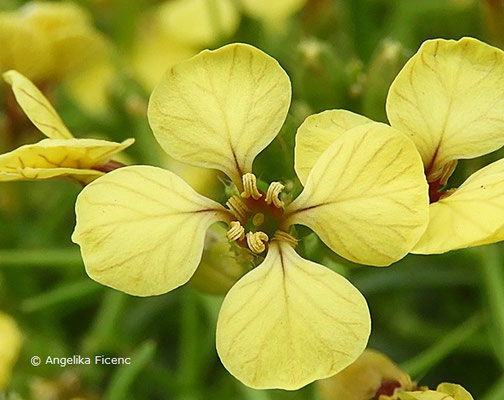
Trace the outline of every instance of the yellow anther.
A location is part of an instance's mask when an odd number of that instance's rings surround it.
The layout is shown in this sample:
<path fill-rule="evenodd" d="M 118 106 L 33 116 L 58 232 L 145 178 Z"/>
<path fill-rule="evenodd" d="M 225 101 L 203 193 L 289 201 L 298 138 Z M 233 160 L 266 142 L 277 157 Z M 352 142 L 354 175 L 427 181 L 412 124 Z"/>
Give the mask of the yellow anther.
<path fill-rule="evenodd" d="M 284 201 L 280 200 L 279 196 L 281 192 L 284 188 L 284 185 L 279 182 L 272 182 L 269 186 L 266 196 L 266 203 L 269 204 L 273 203 L 277 208 L 282 208 L 284 205 Z"/>
<path fill-rule="evenodd" d="M 265 217 L 263 213 L 256 213 L 252 219 L 252 224 L 256 227 L 258 227 L 262 225 L 265 219 Z"/>
<path fill-rule="evenodd" d="M 252 232 L 248 232 L 246 236 L 248 246 L 253 253 L 259 254 L 263 252 L 266 248 L 264 241 L 265 242 L 267 243 L 269 239 L 266 233 L 262 232 L 263 231 L 259 231 L 254 233 Z"/>
<path fill-rule="evenodd" d="M 244 191 L 241 194 L 242 197 L 245 198 L 253 197 L 253 199 L 257 200 L 262 197 L 261 193 L 258 191 L 256 182 L 256 178 L 254 174 L 250 173 L 246 173 L 242 178 Z"/>
<path fill-rule="evenodd" d="M 240 197 L 235 195 L 228 199 L 226 204 L 229 209 L 237 219 L 243 223 L 248 219 L 248 215 L 250 212 L 249 208 L 243 201 Z"/>
<path fill-rule="evenodd" d="M 298 242 L 296 238 L 286 232 L 279 230 L 277 230 L 274 235 L 272 239 L 272 241 L 282 241 L 287 242 L 290 246 L 294 248 L 297 246 Z"/>
<path fill-rule="evenodd" d="M 241 225 L 239 221 L 233 221 L 230 223 L 230 227 L 227 233 L 227 237 L 229 241 L 233 241 L 240 240 L 244 239 L 245 235 L 245 230 L 243 226 Z"/>

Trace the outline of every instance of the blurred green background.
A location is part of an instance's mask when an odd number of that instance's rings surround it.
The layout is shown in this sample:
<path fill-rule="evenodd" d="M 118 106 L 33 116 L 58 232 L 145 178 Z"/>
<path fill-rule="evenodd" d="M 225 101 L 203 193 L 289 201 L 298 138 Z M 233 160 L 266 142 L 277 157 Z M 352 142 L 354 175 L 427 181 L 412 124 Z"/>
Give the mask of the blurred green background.
<path fill-rule="evenodd" d="M 234 379 L 220 363 L 215 350 L 215 324 L 222 297 L 209 295 L 187 285 L 168 294 L 149 298 L 136 298 L 96 284 L 86 276 L 77 247 L 69 241 L 74 225 L 74 202 L 80 188 L 72 183 L 58 181 L 6 183 L 0 185 L 0 310 L 16 318 L 25 339 L 12 378 L 9 398 L 60 399 L 236 399 L 255 400 L 320 399 L 314 384 L 295 392 L 253 391 Z M 472 36 L 499 47 L 504 45 L 504 3 L 496 0 L 309 0 L 302 9 L 287 18 L 280 26 L 242 13 L 237 31 L 215 39 L 204 47 L 215 48 L 234 41 L 251 43 L 275 57 L 290 75 L 293 85 L 293 100 L 287 123 L 274 143 L 260 155 L 253 168 L 265 181 L 293 179 L 293 148 L 295 131 L 307 115 L 327 109 L 343 108 L 386 122 L 384 107 L 388 87 L 404 63 L 426 39 Z M 500 244 L 452 252 L 439 256 L 409 256 L 387 269 L 357 266 L 330 255 L 321 243 L 307 238 L 300 252 L 317 248 L 316 257 L 349 278 L 367 298 L 374 322 L 369 346 L 387 354 L 422 384 L 434 387 L 441 382 L 461 383 L 478 400 L 504 400 L 504 245 Z M 113 46 L 114 78 L 106 94 L 107 107 L 98 113 L 82 107 L 65 85 L 52 81 L 49 96 L 73 133 L 80 137 L 105 137 L 118 141 L 132 136 L 138 141 L 127 153 L 131 163 L 168 166 L 148 127 L 145 111 L 150 89 L 140 81 L 132 67 L 135 46 L 148 38 L 140 33 L 143 22 L 162 2 L 143 0 L 81 1 L 76 2 L 90 13 L 93 22 Z M 92 366 L 67 367 L 30 365 L 32 355 L 67 357 L 76 354 L 132 357 L 134 364 L 128 367 Z M 27 124 L 14 135 L 6 131 L 4 112 L 0 133 L 0 154 L 40 139 L 41 135 Z M 480 159 L 462 161 L 449 185 L 456 186 L 478 168 L 504 156 L 503 149 Z M 24 1 L 0 0 L 0 11 L 16 10 Z M 0 83 L 0 100 L 5 104 L 10 88 Z M 60 397 L 43 397 L 44 392 Z"/>

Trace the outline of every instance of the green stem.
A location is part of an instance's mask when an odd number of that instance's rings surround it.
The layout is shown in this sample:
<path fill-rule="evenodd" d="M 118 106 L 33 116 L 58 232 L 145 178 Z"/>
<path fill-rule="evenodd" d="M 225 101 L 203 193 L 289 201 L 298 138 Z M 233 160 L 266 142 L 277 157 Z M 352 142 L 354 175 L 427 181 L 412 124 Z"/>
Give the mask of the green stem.
<path fill-rule="evenodd" d="M 14 267 L 65 268 L 70 267 L 74 268 L 82 266 L 82 261 L 78 249 L 43 249 L 31 250 L 9 249 L 2 249 L 0 252 L 0 267 Z"/>
<path fill-rule="evenodd" d="M 493 246 L 488 246 L 478 251 L 481 257 L 481 261 L 483 281 L 487 298 L 488 306 L 490 311 L 491 325 L 493 336 L 495 342 L 494 351 L 502 366 L 504 367 L 504 348 L 501 343 L 504 343 L 504 267 L 496 244 Z"/>
<path fill-rule="evenodd" d="M 476 314 L 464 322 L 456 328 L 447 334 L 429 348 L 418 355 L 402 364 L 401 368 L 416 379 L 421 377 L 455 350 L 469 338 L 475 334 L 481 328 L 483 321 L 481 314 Z"/>
<path fill-rule="evenodd" d="M 154 342 L 149 340 L 141 344 L 140 348 L 131 355 L 131 364 L 118 367 L 103 398 L 105 400 L 122 400 L 134 397 L 131 394 L 129 390 L 131 386 L 137 378 L 140 373 L 153 358 L 155 354 L 156 346 Z"/>
<path fill-rule="evenodd" d="M 103 287 L 88 279 L 85 280 L 62 285 L 54 289 L 37 296 L 32 297 L 25 300 L 21 303 L 21 309 L 25 312 L 34 312 L 61 304 L 67 303 L 70 301 L 91 295 L 103 289 Z"/>
<path fill-rule="evenodd" d="M 106 292 L 99 310 L 95 318 L 91 329 L 84 340 L 83 349 L 83 354 L 93 354 L 105 344 L 109 340 L 113 340 L 115 330 L 117 329 L 118 321 L 122 316 L 121 312 L 128 296 L 115 290 L 110 290 Z"/>

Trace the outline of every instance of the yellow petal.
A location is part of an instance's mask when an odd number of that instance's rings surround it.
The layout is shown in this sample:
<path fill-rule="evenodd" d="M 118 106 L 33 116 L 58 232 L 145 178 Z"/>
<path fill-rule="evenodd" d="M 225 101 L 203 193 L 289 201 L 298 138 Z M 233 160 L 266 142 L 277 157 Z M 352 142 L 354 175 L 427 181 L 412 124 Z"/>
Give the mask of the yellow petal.
<path fill-rule="evenodd" d="M 164 33 L 182 43 L 192 46 L 202 47 L 207 46 L 215 42 L 224 37 L 229 37 L 237 30 L 240 18 L 232 0 L 214 0 L 209 2 L 208 0 L 176 0 L 163 3 L 157 12 L 160 25 Z"/>
<path fill-rule="evenodd" d="M 321 156 L 311 171 L 303 191 L 297 199 L 286 208 L 287 220 L 286 224 L 302 224 L 314 230 L 333 251 L 350 260 L 359 263 L 380 266 L 388 265 L 403 257 L 411 250 L 425 230 L 428 220 L 428 202 L 427 185 L 420 157 L 412 142 L 403 135 L 387 125 L 376 123 L 371 123 L 355 127 L 336 140 Z"/>
<path fill-rule="evenodd" d="M 492 243 L 504 240 L 504 158 L 489 165 L 470 176 L 454 193 L 430 205 L 430 220 L 426 231 L 412 252 L 419 254 L 437 254 L 451 250 Z"/>
<path fill-rule="evenodd" d="M 504 97 L 503 93 L 504 81 L 504 52 L 471 38 L 464 38 L 458 41 L 434 40 L 424 42 L 417 54 L 411 58 L 392 84 L 387 100 L 387 114 L 392 126 L 400 130 L 413 140 L 421 154 L 430 180 L 435 180 L 436 176 L 445 165 L 454 160 L 473 158 L 493 151 L 504 145 Z"/>
<path fill-rule="evenodd" d="M 16 362 L 21 345 L 21 333 L 17 324 L 10 316 L 0 311 L 0 391 L 5 389 L 10 379 L 12 368 Z"/>
<path fill-rule="evenodd" d="M 84 185 L 86 185 L 104 174 L 103 172 L 97 170 L 87 169 L 61 168 L 62 167 L 54 168 L 27 168 L 19 168 L 15 173 L 0 171 L 0 182 L 5 182 L 27 180 L 42 180 L 59 178 L 57 179 L 68 179 Z"/>
<path fill-rule="evenodd" d="M 425 391 L 401 392 L 398 393 L 398 399 L 401 400 L 456 400 L 452 396 L 436 391 L 429 390 Z"/>
<path fill-rule="evenodd" d="M 50 138 L 72 138 L 73 136 L 69 131 L 55 110 L 47 99 L 33 83 L 27 78 L 18 72 L 13 70 L 4 73 L 3 76 L 6 82 L 11 85 L 16 100 L 27 116 L 41 132 Z"/>
<path fill-rule="evenodd" d="M 343 277 L 320 265 L 303 259 L 285 242 L 272 242 L 263 263 L 245 276 L 231 289 L 225 298 L 219 316 L 217 327 L 217 349 L 224 366 L 238 379 L 248 386 L 259 389 L 270 388 L 297 389 L 315 380 L 330 376 L 340 371 L 356 359 L 365 348 L 370 331 L 370 318 L 366 302 L 361 293 Z"/>
<path fill-rule="evenodd" d="M 232 44 L 213 51 L 204 51 L 192 58 L 175 66 L 165 75 L 152 94 L 148 111 L 149 122 L 156 138 L 167 153 L 177 160 L 198 166 L 213 168 L 223 171 L 241 188 L 241 175 L 252 171 L 253 158 L 274 139 L 283 124 L 290 104 L 291 92 L 290 80 L 285 72 L 275 60 L 261 51 L 251 46 L 243 44 Z"/>
<path fill-rule="evenodd" d="M 83 8 L 72 2 L 45 2 L 35 1 L 27 4 L 18 10 L 20 14 L 27 24 L 35 26 L 45 32 L 56 32 L 61 29 L 69 27 L 77 27 L 89 25 L 92 21 Z"/>
<path fill-rule="evenodd" d="M 345 110 L 329 110 L 321 113 L 309 116 L 305 120 L 299 128 L 296 135 L 295 156 L 295 170 L 302 184 L 304 185 L 313 166 L 318 159 L 327 148 L 338 138 L 344 133 L 350 129 L 355 127 L 372 121 L 365 117 Z"/>
<path fill-rule="evenodd" d="M 93 279 L 107 286 L 138 296 L 147 296 L 165 293 L 187 282 L 196 269 L 201 259 L 206 231 L 211 224 L 227 218 L 227 212 L 221 205 L 198 194 L 180 178 L 169 171 L 147 166 L 132 166 L 118 169 L 107 174 L 88 185 L 79 195 L 76 204 L 77 224 L 71 240 L 80 245 L 87 273 Z"/>
<path fill-rule="evenodd" d="M 368 400 L 373 399 L 383 383 L 390 382 L 398 383 L 402 390 L 411 390 L 413 386 L 411 379 L 408 375 L 400 370 L 393 362 L 380 352 L 368 348 L 356 361 L 339 373 L 334 376 L 324 380 L 317 382 L 323 400 Z"/>
<path fill-rule="evenodd" d="M 25 24 L 23 20 L 13 13 L 0 13 L 0 72 L 4 72 L 11 69 L 15 69 L 33 79 L 44 79 L 51 62 L 49 55 L 49 47 L 35 27 Z"/>
<path fill-rule="evenodd" d="M 442 383 L 437 387 L 436 391 L 444 393 L 451 395 L 454 399 L 455 400 L 473 400 L 472 396 L 466 389 L 461 386 L 456 384 L 446 383 Z"/>
<path fill-rule="evenodd" d="M 22 146 L 8 153 L 0 155 L 0 171 L 7 173 L 4 177 L 6 179 L 13 174 L 17 174 L 19 179 L 46 179 L 60 176 L 67 176 L 72 173 L 96 176 L 102 175 L 97 171 L 89 171 L 93 168 L 99 167 L 109 161 L 112 156 L 130 146 L 135 140 L 129 139 L 121 143 L 92 139 L 45 139 L 35 144 Z M 80 173 L 75 170 L 86 170 Z"/>
<path fill-rule="evenodd" d="M 298 11 L 303 7 L 307 0 L 277 0 L 273 1 L 267 0 L 240 0 L 246 14 L 251 16 L 268 22 L 275 21 L 281 21 Z"/>

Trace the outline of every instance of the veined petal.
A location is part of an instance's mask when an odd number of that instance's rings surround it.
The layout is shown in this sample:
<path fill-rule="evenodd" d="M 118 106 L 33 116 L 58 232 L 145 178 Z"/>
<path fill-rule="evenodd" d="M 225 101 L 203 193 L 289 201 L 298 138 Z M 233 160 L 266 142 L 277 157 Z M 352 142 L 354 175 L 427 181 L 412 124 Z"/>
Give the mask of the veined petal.
<path fill-rule="evenodd" d="M 35 168 L 54 169 L 58 168 L 89 169 L 99 166 L 105 163 L 115 154 L 130 146 L 134 141 L 134 139 L 128 139 L 121 143 L 117 143 L 103 140 L 91 139 L 77 139 L 45 139 L 35 144 L 25 145 L 18 148 L 8 153 L 0 155 L 0 171 L 11 173 L 27 168 Z"/>
<path fill-rule="evenodd" d="M 240 0 L 246 14 L 256 18 L 270 22 L 280 22 L 300 10 L 305 4 L 307 0 L 278 0 L 274 1 L 264 0 Z"/>
<path fill-rule="evenodd" d="M 435 254 L 457 249 L 492 243 L 504 240 L 504 158 L 483 168 L 472 175 L 452 194 L 430 205 L 430 220 L 426 231 L 412 252 L 419 254 Z"/>
<path fill-rule="evenodd" d="M 0 182 L 6 182 L 26 180 L 41 180 L 59 178 L 72 180 L 85 186 L 105 173 L 97 170 L 87 169 L 63 168 L 59 167 L 55 168 L 27 168 L 20 168 L 15 172 L 5 172 L 0 169 Z"/>
<path fill-rule="evenodd" d="M 4 390 L 10 380 L 11 370 L 16 361 L 21 345 L 21 333 L 17 324 L 10 316 L 0 311 L 0 390 Z"/>
<path fill-rule="evenodd" d="M 387 114 L 392 126 L 400 130 L 413 140 L 421 154 L 429 177 L 434 177 L 448 163 L 453 160 L 473 158 L 493 151 L 504 145 L 504 56 L 504 52 L 472 38 L 464 38 L 458 41 L 440 39 L 427 41 L 423 44 L 415 56 L 410 59 L 391 86 L 387 100 Z"/>
<path fill-rule="evenodd" d="M 356 359 L 365 348 L 370 331 L 370 318 L 366 301 L 359 291 L 343 277 L 320 265 L 301 258 L 287 243 L 272 241 L 265 260 L 261 265 L 243 277 L 229 292 L 225 298 L 219 316 L 217 327 L 217 349 L 224 366 L 238 379 L 248 386 L 259 389 L 276 388 L 295 390 L 315 380 L 330 376 L 340 371 Z"/>
<path fill-rule="evenodd" d="M 279 131 L 285 119 L 290 104 L 291 92 L 290 80 L 285 72 L 275 60 L 261 51 L 251 46 L 243 44 L 232 44 L 213 51 L 205 50 L 194 57 L 171 68 L 154 90 L 150 99 L 148 112 L 149 122 L 156 138 L 167 153 L 177 160 L 199 166 L 219 169 L 225 173 L 241 188 L 241 175 L 252 171 L 252 164 L 255 156 L 271 142 Z"/>
<path fill-rule="evenodd" d="M 389 126 L 377 122 L 355 127 L 340 137 L 323 153 L 311 171 L 303 191 L 286 209 L 286 227 L 290 224 L 300 224 L 310 227 L 335 252 L 354 262 L 378 266 L 388 265 L 403 257 L 411 250 L 425 230 L 428 220 L 428 200 L 427 185 L 420 156 L 410 140 Z"/>
<path fill-rule="evenodd" d="M 440 383 L 436 389 L 437 391 L 451 395 L 455 400 L 473 400 L 472 396 L 466 389 L 459 385 L 450 383 Z"/>
<path fill-rule="evenodd" d="M 3 76 L 6 82 L 11 85 L 16 100 L 27 116 L 40 131 L 50 138 L 65 139 L 74 138 L 63 122 L 56 111 L 47 99 L 35 85 L 27 78 L 15 70 L 11 70 L 4 73 Z"/>
<path fill-rule="evenodd" d="M 456 400 L 451 396 L 447 395 L 446 393 L 442 393 L 437 391 L 428 390 L 426 391 L 400 392 L 398 394 L 398 399 L 401 400 Z"/>
<path fill-rule="evenodd" d="M 177 0 L 163 3 L 157 12 L 158 19 L 163 32 L 167 34 L 178 41 L 187 45 L 200 47 L 207 46 L 217 41 L 223 37 L 229 37 L 237 30 L 239 23 L 240 17 L 236 8 L 232 0 L 216 0 L 209 2 L 206 0 Z"/>
<path fill-rule="evenodd" d="M 35 27 L 26 24 L 16 13 L 5 12 L 0 14 L 0 54 L 0 72 L 4 72 L 11 69 L 17 70 L 33 79 L 44 79 L 50 66 L 49 47 Z M 31 51 L 26 51 L 28 45 Z"/>
<path fill-rule="evenodd" d="M 330 110 L 309 116 L 305 120 L 297 130 L 295 150 L 295 170 L 300 181 L 304 185 L 313 166 L 325 150 L 338 138 L 344 133 L 350 129 L 355 127 L 372 121 L 365 117 L 345 110 Z"/>
<path fill-rule="evenodd" d="M 446 383 L 441 383 L 436 389 L 435 391 L 431 390 L 423 391 L 403 392 L 399 392 L 398 395 L 399 400 L 473 400 L 472 395 L 465 389 L 461 386 L 456 384 Z"/>
<path fill-rule="evenodd" d="M 219 204 L 198 194 L 180 178 L 171 172 L 158 168 L 146 166 L 123 167 L 107 174 L 85 187 L 78 197 L 76 205 L 77 223 L 72 240 L 80 246 L 87 273 L 93 279 L 103 284 L 133 295 L 147 296 L 165 293 L 187 282 L 196 269 L 201 259 L 206 231 L 210 225 L 218 221 L 227 219 L 227 211 Z"/>

